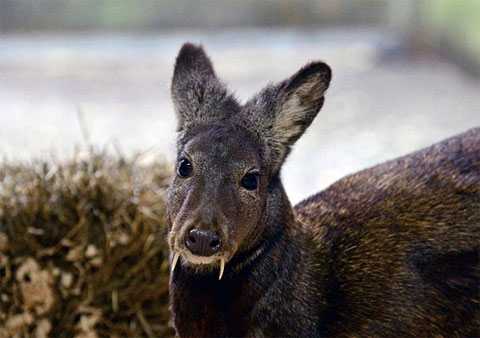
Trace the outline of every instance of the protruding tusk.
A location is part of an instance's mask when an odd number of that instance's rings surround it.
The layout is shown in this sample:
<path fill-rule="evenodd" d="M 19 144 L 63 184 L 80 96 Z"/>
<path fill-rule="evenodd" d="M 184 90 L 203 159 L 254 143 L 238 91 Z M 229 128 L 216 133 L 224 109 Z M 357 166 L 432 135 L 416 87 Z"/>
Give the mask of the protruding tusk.
<path fill-rule="evenodd" d="M 176 266 L 180 255 L 179 253 L 175 253 L 174 256 L 171 267 L 171 272 L 173 273 L 174 270 Z"/>
<path fill-rule="evenodd" d="M 224 258 L 220 258 L 220 269 L 219 280 L 221 280 L 224 272 L 225 264 L 225 260 Z"/>

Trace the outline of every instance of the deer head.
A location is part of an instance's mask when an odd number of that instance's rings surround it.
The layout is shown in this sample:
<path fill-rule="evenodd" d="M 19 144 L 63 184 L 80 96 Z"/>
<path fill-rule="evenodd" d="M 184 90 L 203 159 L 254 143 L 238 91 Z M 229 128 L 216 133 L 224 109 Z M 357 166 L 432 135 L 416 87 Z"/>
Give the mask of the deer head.
<path fill-rule="evenodd" d="M 236 255 L 254 246 L 268 229 L 269 219 L 276 218 L 279 213 L 291 213 L 291 206 L 278 190 L 283 190 L 279 176 L 282 165 L 294 144 L 310 125 L 324 103 L 324 94 L 331 80 L 331 71 L 328 65 L 322 62 L 310 62 L 289 78 L 276 84 L 268 86 L 243 105 L 238 102 L 217 77 L 211 62 L 201 47 L 188 43 L 181 48 L 176 61 L 171 88 L 172 97 L 178 121 L 176 176 L 169 189 L 168 199 L 169 245 L 172 253 L 173 269 L 178 262 L 198 273 L 219 268 L 221 279 L 225 264 Z"/>

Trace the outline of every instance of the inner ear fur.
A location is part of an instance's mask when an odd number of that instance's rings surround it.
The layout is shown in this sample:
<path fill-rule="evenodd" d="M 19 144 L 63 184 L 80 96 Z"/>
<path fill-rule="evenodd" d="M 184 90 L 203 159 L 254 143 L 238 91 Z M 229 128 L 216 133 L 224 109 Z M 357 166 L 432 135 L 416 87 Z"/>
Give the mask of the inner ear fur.
<path fill-rule="evenodd" d="M 280 89 L 280 95 L 273 123 L 274 130 L 273 135 L 283 146 L 288 147 L 294 144 L 311 124 L 323 105 L 324 101 L 324 93 L 328 89 L 331 79 L 331 70 L 329 66 L 322 62 L 314 62 L 305 66 L 283 83 Z"/>
<path fill-rule="evenodd" d="M 243 117 L 247 125 L 255 132 L 265 145 L 267 155 L 275 170 L 278 170 L 288 154 L 292 146 L 301 136 L 311 124 L 324 103 L 324 95 L 329 86 L 332 74 L 329 66 L 323 62 L 312 62 L 303 67 L 291 77 L 275 85 L 268 86 L 247 103 L 243 111 Z"/>

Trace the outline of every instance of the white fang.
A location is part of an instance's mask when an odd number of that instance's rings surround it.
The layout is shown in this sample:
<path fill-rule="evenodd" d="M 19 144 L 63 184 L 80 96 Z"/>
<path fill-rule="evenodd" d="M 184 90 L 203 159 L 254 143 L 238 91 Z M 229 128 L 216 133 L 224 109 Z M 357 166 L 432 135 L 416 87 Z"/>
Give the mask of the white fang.
<path fill-rule="evenodd" d="M 225 260 L 226 259 L 222 258 L 220 260 L 220 269 L 219 280 L 221 280 L 224 272 L 225 264 Z"/>
<path fill-rule="evenodd" d="M 173 273 L 174 270 L 176 266 L 180 255 L 179 253 L 175 253 L 174 256 L 171 267 L 171 272 Z"/>

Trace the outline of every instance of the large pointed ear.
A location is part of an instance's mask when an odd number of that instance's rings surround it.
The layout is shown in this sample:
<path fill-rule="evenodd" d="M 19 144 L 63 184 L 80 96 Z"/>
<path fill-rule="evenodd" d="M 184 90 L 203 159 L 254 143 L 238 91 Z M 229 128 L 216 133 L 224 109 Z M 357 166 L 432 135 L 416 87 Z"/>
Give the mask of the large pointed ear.
<path fill-rule="evenodd" d="M 264 89 L 247 104 L 244 111 L 244 118 L 255 123 L 250 123 L 250 128 L 253 128 L 266 145 L 270 160 L 274 168 L 278 170 L 289 152 L 291 147 L 300 137 L 311 124 L 324 103 L 324 93 L 328 89 L 332 75 L 330 67 L 322 62 L 312 62 L 301 69 L 288 79 L 276 85 L 270 86 Z"/>
<path fill-rule="evenodd" d="M 177 131 L 181 131 L 194 124 L 206 123 L 215 120 L 221 120 L 229 117 L 228 115 L 239 109 L 236 100 L 227 92 L 226 88 L 217 78 L 211 62 L 202 47 L 189 43 L 185 43 L 180 50 L 176 60 L 171 87 L 171 93 L 178 121 Z"/>

